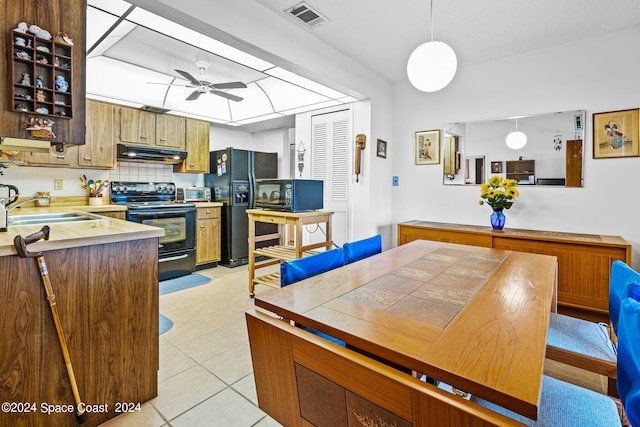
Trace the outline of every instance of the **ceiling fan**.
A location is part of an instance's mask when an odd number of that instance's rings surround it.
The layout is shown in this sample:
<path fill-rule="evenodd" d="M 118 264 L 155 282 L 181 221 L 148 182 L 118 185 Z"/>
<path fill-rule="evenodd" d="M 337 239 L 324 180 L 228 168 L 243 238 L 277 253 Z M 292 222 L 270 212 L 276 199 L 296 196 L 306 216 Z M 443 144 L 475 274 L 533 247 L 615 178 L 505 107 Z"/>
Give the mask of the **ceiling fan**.
<path fill-rule="evenodd" d="M 246 84 L 240 81 L 221 83 L 212 83 L 205 80 L 200 80 L 189 73 L 185 71 L 177 69 L 173 70 L 191 83 L 187 85 L 183 85 L 170 83 L 169 86 L 181 86 L 195 88 L 195 90 L 185 99 L 188 101 L 197 100 L 203 93 L 210 93 L 236 102 L 243 101 L 242 97 L 225 92 L 224 89 L 232 89 L 247 88 Z M 199 76 L 203 76 L 210 63 L 203 61 L 196 61 L 196 65 L 199 71 Z M 159 85 L 164 83 L 155 83 Z"/>

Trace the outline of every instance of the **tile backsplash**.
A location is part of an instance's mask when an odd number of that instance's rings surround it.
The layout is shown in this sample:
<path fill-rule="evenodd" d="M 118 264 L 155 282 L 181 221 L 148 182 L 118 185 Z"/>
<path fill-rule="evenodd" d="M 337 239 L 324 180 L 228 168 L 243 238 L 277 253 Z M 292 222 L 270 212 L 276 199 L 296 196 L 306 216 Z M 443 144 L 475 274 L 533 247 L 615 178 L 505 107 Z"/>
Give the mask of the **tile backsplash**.
<path fill-rule="evenodd" d="M 110 181 L 150 182 L 169 182 L 173 181 L 173 169 L 172 165 L 145 163 L 123 162 L 118 162 L 118 169 L 110 171 Z"/>

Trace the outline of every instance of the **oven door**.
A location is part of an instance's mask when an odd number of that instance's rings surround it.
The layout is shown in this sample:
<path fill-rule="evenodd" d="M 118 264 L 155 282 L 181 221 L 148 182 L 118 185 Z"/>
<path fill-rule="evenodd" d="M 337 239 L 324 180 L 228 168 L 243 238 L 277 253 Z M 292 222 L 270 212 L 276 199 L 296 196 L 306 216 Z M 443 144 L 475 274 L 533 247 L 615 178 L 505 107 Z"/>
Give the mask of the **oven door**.
<path fill-rule="evenodd" d="M 196 214 L 195 208 L 169 209 L 145 210 L 146 209 L 137 210 L 129 209 L 127 220 L 165 229 L 164 234 L 159 240 L 159 281 L 190 274 L 195 270 L 195 248 Z"/>
<path fill-rule="evenodd" d="M 128 210 L 128 220 L 139 223 L 164 229 L 164 236 L 160 237 L 159 242 L 159 254 L 195 248 L 196 212 L 195 208 L 179 208 L 181 209 L 133 210 Z"/>

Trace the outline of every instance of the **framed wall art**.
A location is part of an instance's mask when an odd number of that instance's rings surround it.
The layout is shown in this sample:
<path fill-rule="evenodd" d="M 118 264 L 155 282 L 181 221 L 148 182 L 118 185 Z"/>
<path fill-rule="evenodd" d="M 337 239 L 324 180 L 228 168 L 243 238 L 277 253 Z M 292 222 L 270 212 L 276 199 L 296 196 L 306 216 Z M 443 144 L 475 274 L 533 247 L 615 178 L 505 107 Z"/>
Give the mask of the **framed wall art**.
<path fill-rule="evenodd" d="M 429 130 L 427 131 L 423 131 L 415 132 L 415 165 L 422 165 L 439 164 L 440 160 L 440 130 Z"/>
<path fill-rule="evenodd" d="M 630 109 L 617 111 L 598 113 L 593 113 L 593 159 L 607 158 L 634 157 L 639 156 L 639 123 L 640 109 Z"/>
<path fill-rule="evenodd" d="M 387 156 L 387 142 L 380 139 L 377 139 L 376 149 L 376 153 L 377 157 L 386 158 Z"/>
<path fill-rule="evenodd" d="M 492 162 L 491 163 L 491 173 L 502 173 L 502 168 L 503 162 L 501 161 L 494 161 Z"/>

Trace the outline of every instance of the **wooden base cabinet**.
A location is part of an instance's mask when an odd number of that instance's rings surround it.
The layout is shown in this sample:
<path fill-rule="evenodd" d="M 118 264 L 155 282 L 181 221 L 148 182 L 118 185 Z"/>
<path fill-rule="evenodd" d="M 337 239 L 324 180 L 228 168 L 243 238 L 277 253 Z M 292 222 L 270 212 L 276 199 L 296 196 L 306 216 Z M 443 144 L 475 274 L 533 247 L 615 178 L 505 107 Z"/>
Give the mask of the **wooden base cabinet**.
<path fill-rule="evenodd" d="M 196 253 L 196 264 L 201 265 L 220 261 L 220 217 L 221 207 L 198 207 L 197 212 Z"/>
<path fill-rule="evenodd" d="M 409 221 L 398 225 L 398 246 L 418 239 L 431 240 L 556 256 L 558 260 L 558 305 L 600 313 L 608 313 L 609 289 L 609 280 L 611 264 L 617 259 L 631 264 L 631 246 L 623 237 L 615 236 L 582 234 L 516 229 L 505 229 L 501 231 L 494 231 L 489 227 L 419 221 Z"/>
<path fill-rule="evenodd" d="M 85 426 L 93 427 L 121 414 L 125 403 L 141 404 L 157 396 L 157 376 L 159 367 L 158 306 L 158 238 L 145 239 L 47 251 L 44 255 L 81 400 L 92 407 L 93 412 L 88 411 Z M 0 257 L 0 270 L 4 276 L 0 283 L 0 322 L 2 329 L 0 352 L 0 402 L 15 402 L 20 411 L 0 411 L 0 426 L 46 426 L 73 427 L 78 425 L 74 412 L 60 411 L 61 405 L 74 405 L 74 399 L 51 311 L 35 258 L 23 258 L 13 255 Z M 58 405 L 58 410 L 48 414 L 42 411 L 42 404 Z"/>

